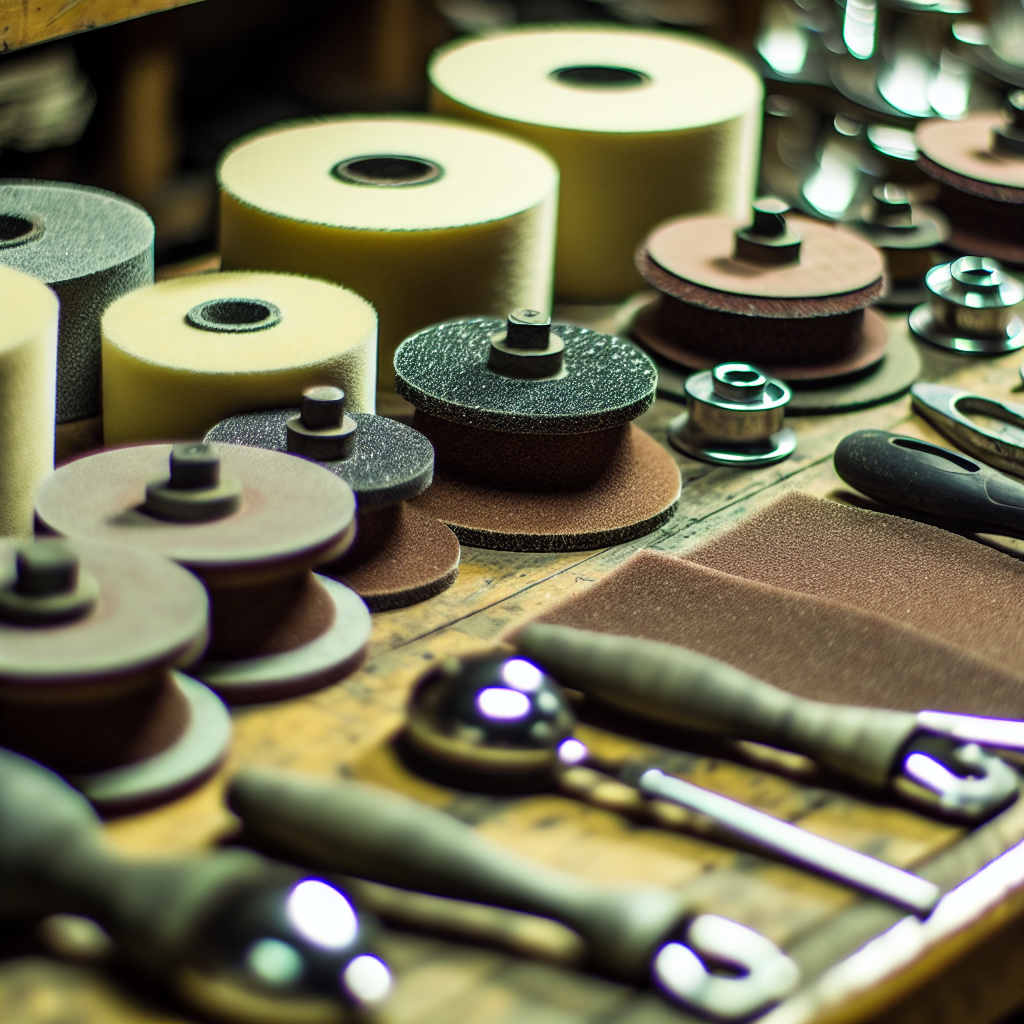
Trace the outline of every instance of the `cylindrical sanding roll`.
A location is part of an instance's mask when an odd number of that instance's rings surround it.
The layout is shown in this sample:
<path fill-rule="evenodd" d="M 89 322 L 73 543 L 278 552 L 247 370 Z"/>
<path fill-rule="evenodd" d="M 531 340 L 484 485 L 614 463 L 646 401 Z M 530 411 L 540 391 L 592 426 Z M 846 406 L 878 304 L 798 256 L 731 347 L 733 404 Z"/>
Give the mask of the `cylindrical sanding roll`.
<path fill-rule="evenodd" d="M 432 111 L 503 130 L 540 145 L 554 156 L 561 170 L 555 294 L 565 301 L 606 302 L 620 299 L 644 286 L 633 265 L 633 253 L 655 223 L 681 214 L 716 213 L 739 216 L 747 211 L 757 174 L 763 90 L 760 79 L 744 61 L 711 43 L 669 32 L 589 25 L 516 29 L 452 43 L 436 52 L 429 66 Z"/>
<path fill-rule="evenodd" d="M 290 274 L 238 272 L 194 275 L 167 280 L 126 295 L 111 306 L 103 317 L 104 438 L 108 444 L 154 440 L 199 439 L 218 421 L 241 412 L 285 405 L 309 385 L 334 385 L 343 389 L 353 411 L 374 412 L 377 317 L 372 306 L 356 293 L 328 282 Z"/>
<path fill-rule="evenodd" d="M 346 285 L 375 303 L 380 319 L 379 376 L 382 387 L 393 387 L 393 353 L 403 338 L 428 325 L 462 315 L 480 314 L 505 315 L 510 308 L 527 307 L 549 310 L 559 172 L 550 158 L 532 146 L 494 132 L 424 116 L 374 117 L 354 117 L 288 123 L 242 140 L 227 151 L 219 167 L 221 195 L 221 247 L 224 269 L 251 268 L 289 271 L 320 276 Z"/>
<path fill-rule="evenodd" d="M 32 275 L 52 287 L 61 301 L 56 386 L 56 422 L 61 425 L 101 415 L 100 318 L 108 305 L 123 294 L 153 281 L 154 224 L 143 208 L 109 191 L 67 183 L 21 179 L 0 179 L 0 263 Z"/>
<path fill-rule="evenodd" d="M 54 389 L 57 355 L 58 301 L 53 291 L 37 280 L 0 265 L 0 536 L 23 536 L 32 533 L 35 490 L 53 468 L 54 434 Z"/>

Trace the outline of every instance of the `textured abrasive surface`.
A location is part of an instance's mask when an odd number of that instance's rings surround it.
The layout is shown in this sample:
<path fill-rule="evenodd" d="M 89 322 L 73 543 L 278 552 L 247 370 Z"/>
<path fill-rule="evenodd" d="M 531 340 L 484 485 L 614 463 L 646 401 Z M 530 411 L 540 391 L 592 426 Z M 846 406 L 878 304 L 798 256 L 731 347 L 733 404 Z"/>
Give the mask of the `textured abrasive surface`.
<path fill-rule="evenodd" d="M 786 495 L 728 532 L 686 555 L 687 559 L 721 571 L 789 590 L 825 598 L 897 621 L 996 664 L 1024 678 L 1024 563 L 971 540 L 928 525 L 877 512 L 863 510 L 801 494 Z"/>
<path fill-rule="evenodd" d="M 454 422 L 507 433 L 568 434 L 600 430 L 632 421 L 653 404 L 658 374 L 650 358 L 628 341 L 581 327 L 555 323 L 551 328 L 565 343 L 565 376 L 541 380 L 523 380 L 496 374 L 487 368 L 492 335 L 507 329 L 504 321 L 483 319 L 453 321 L 427 329 L 403 341 L 395 356 L 396 391 L 421 411 Z"/>
<path fill-rule="evenodd" d="M 368 515 L 360 514 L 356 543 L 344 557 L 317 570 L 344 583 L 362 597 L 372 612 L 405 607 L 441 593 L 453 584 L 458 575 L 460 548 L 458 540 L 448 527 L 403 502 Z"/>
<path fill-rule="evenodd" d="M 680 494 L 680 474 L 673 459 L 655 440 L 635 426 L 628 428 L 601 478 L 579 490 L 547 491 L 512 490 L 472 483 L 439 471 L 431 488 L 413 503 L 417 509 L 449 525 L 464 544 L 503 550 L 530 551 L 559 551 L 584 550 L 622 542 L 649 533 L 672 516 Z"/>
<path fill-rule="evenodd" d="M 356 496 L 359 509 L 364 510 L 386 506 L 414 497 L 430 486 L 433 470 L 434 453 L 430 443 L 421 433 L 398 421 L 367 413 L 348 413 L 357 424 L 355 449 L 345 460 L 319 463 L 349 484 Z M 287 452 L 287 421 L 299 415 L 299 409 L 268 410 L 235 415 L 216 424 L 204 437 L 207 442 L 230 443 Z"/>
<path fill-rule="evenodd" d="M 154 224 L 144 209 L 114 193 L 81 185 L 28 179 L 0 179 L 0 216 L 19 217 L 35 223 L 42 231 L 22 244 L 0 245 L 0 262 L 28 274 L 52 286 L 60 301 L 56 419 L 59 424 L 97 415 L 101 412 L 100 319 L 106 307 L 121 295 L 153 281 Z"/>
<path fill-rule="evenodd" d="M 1024 678 L 988 660 L 907 625 L 858 608 L 737 577 L 686 560 L 651 552 L 641 552 L 580 596 L 542 614 L 539 621 L 678 644 L 722 660 L 792 693 L 812 699 L 909 711 L 929 709 L 1013 717 L 1024 715 Z"/>

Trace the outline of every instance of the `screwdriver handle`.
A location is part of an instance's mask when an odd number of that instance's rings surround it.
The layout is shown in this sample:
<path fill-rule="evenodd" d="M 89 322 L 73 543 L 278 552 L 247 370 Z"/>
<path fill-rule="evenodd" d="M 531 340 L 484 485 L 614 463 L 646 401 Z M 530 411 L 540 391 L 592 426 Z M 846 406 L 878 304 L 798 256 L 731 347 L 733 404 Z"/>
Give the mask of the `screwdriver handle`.
<path fill-rule="evenodd" d="M 834 455 L 835 472 L 848 484 L 870 497 L 904 510 L 941 518 L 968 530 L 1020 537 L 1024 536 L 1024 485 L 963 454 L 920 440 L 873 429 L 854 432 L 839 442 Z"/>
<path fill-rule="evenodd" d="M 896 758 L 917 727 L 915 714 L 832 704 L 797 697 L 708 656 L 670 644 L 536 623 L 524 627 L 515 641 L 518 651 L 538 664 L 561 683 L 623 710 L 701 733 L 758 741 L 807 755 L 820 764 L 872 788 L 885 789 L 896 766 Z"/>
<path fill-rule="evenodd" d="M 235 778 L 229 790 L 229 804 L 245 824 L 247 838 L 280 851 L 308 866 L 336 871 L 385 884 L 524 911 L 557 920 L 576 931 L 586 942 L 591 962 L 602 971 L 639 983 L 649 978 L 651 956 L 660 942 L 678 926 L 686 913 L 682 894 L 659 888 L 606 888 L 526 859 L 487 840 L 475 830 L 437 810 L 390 791 L 353 781 L 325 781 L 282 770 L 248 767 Z"/>

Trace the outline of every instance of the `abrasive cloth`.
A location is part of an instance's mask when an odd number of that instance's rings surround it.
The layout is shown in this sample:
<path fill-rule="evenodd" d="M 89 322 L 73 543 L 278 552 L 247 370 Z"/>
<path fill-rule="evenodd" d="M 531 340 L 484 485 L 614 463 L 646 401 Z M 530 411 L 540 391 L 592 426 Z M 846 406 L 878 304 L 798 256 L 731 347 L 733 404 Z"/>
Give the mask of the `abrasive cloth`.
<path fill-rule="evenodd" d="M 382 387 L 391 388 L 394 351 L 405 337 L 424 327 L 453 317 L 479 315 L 504 316 L 520 306 L 549 311 L 559 171 L 549 156 L 525 142 L 492 131 L 427 116 L 405 115 L 381 117 L 346 117 L 285 123 L 238 141 L 225 152 L 219 167 L 221 198 L 220 242 L 224 268 L 288 271 L 322 277 L 350 287 L 373 303 L 380 315 L 379 377 Z M 382 179 L 382 184 L 349 181 L 335 169 L 354 160 L 396 157 L 436 169 L 433 179 L 402 184 L 402 178 Z"/>
<path fill-rule="evenodd" d="M 144 209 L 120 196 L 104 190 L 74 184 L 26 179 L 0 179 L 0 263 L 25 272 L 51 286 L 61 300 L 56 385 L 56 422 L 65 424 L 101 414 L 101 363 L 100 320 L 105 309 L 119 296 L 153 281 L 154 224 Z"/>
<path fill-rule="evenodd" d="M 580 596 L 542 614 L 540 621 L 675 643 L 715 657 L 779 687 L 813 699 L 914 711 L 924 708 L 1020 718 L 1024 710 L 1024 563 L 975 542 L 924 524 L 792 493 L 682 558 L 651 552 L 639 553 Z"/>
<path fill-rule="evenodd" d="M 459 39 L 436 52 L 427 68 L 432 87 L 430 104 L 433 111 L 505 131 L 541 146 L 555 158 L 562 173 L 554 292 L 563 301 L 604 302 L 619 300 L 644 286 L 633 265 L 633 253 L 652 226 L 670 217 L 697 213 L 748 214 L 756 177 L 762 115 L 763 87 L 758 77 L 740 57 L 712 43 L 667 31 L 592 24 L 526 27 Z"/>
<path fill-rule="evenodd" d="M 27 536 L 32 533 L 34 500 L 36 489 L 53 468 L 55 426 L 54 417 L 59 302 L 54 292 L 34 277 L 0 265 L 0 536 Z"/>
<path fill-rule="evenodd" d="M 222 419 L 250 410 L 293 405 L 304 388 L 316 385 L 336 385 L 345 391 L 349 410 L 372 413 L 375 405 L 376 317 L 373 307 L 359 295 L 325 281 L 288 274 L 227 272 L 172 278 L 133 292 L 116 301 L 103 316 L 104 436 L 108 445 L 134 441 L 197 439 Z M 204 330 L 185 320 L 191 309 L 218 299 L 271 304 L 279 309 L 280 321 L 264 329 L 236 331 Z"/>

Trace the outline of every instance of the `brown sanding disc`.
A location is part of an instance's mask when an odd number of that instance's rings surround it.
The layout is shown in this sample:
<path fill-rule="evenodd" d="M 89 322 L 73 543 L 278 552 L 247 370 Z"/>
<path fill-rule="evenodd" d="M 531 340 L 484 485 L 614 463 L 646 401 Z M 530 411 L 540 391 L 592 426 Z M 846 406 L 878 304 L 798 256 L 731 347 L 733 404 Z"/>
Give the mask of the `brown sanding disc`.
<path fill-rule="evenodd" d="M 652 531 L 671 517 L 678 503 L 681 483 L 676 463 L 660 444 L 635 425 L 630 425 L 609 460 L 606 470 L 594 483 L 575 491 L 523 491 L 473 483 L 438 470 L 431 488 L 411 503 L 414 508 L 449 525 L 462 543 L 481 547 L 520 551 L 562 551 L 583 550 L 621 543 Z"/>
<path fill-rule="evenodd" d="M 949 218 L 953 229 L 948 244 L 957 251 L 992 257 L 1018 265 L 1024 263 L 1024 157 L 1000 154 L 992 150 L 992 130 L 1004 123 L 1002 114 L 991 112 L 972 116 L 960 121 L 932 120 L 919 125 L 914 136 L 920 153 L 918 164 L 924 172 L 941 184 L 936 203 Z"/>
<path fill-rule="evenodd" d="M 1024 717 L 1024 645 L 1020 645 L 1024 564 L 985 546 L 924 524 L 798 495 L 787 496 L 683 558 L 642 551 L 583 594 L 542 614 L 539 621 L 675 643 L 715 657 L 791 692 L 814 699 L 911 711 L 928 709 L 1016 718 Z"/>
<path fill-rule="evenodd" d="M 342 558 L 319 569 L 319 573 L 339 580 L 358 594 L 373 612 L 391 610 L 420 602 L 441 593 L 453 584 L 458 575 L 460 544 L 454 533 L 439 521 L 413 508 L 406 502 L 360 514 L 356 543 Z"/>
<path fill-rule="evenodd" d="M 158 552 L 214 581 L 220 578 L 274 579 L 307 569 L 322 561 L 345 537 L 355 519 L 355 500 L 345 482 L 313 463 L 278 452 L 234 445 L 220 446 L 221 479 L 241 479 L 243 486 L 241 509 L 222 519 L 198 523 L 169 522 L 141 512 L 147 482 L 167 477 L 171 445 L 159 444 L 128 447 L 100 452 L 65 464 L 44 482 L 36 497 L 36 516 L 47 528 L 71 538 L 106 540 Z"/>

